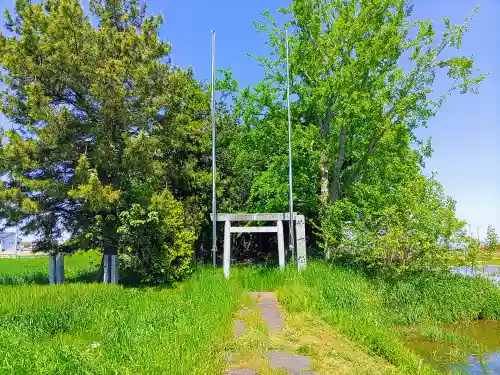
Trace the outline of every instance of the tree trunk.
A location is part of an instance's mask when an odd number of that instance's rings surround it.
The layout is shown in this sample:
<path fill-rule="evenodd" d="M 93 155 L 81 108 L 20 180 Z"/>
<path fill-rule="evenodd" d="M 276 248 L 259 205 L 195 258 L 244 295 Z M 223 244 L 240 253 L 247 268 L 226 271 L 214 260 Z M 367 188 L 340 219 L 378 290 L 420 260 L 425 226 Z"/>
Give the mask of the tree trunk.
<path fill-rule="evenodd" d="M 321 182 L 320 185 L 321 189 L 320 196 L 320 201 L 323 205 L 324 208 L 328 202 L 329 198 L 329 176 L 328 153 L 328 147 L 327 142 L 330 129 L 330 125 L 333 115 L 332 107 L 331 103 L 328 103 L 326 111 L 325 118 L 321 125 L 320 134 L 323 140 L 324 144 L 324 150 L 320 157 Z"/>
<path fill-rule="evenodd" d="M 345 129 L 343 126 L 340 128 L 339 141 L 339 151 L 338 158 L 334 165 L 333 175 L 332 178 L 331 203 L 334 203 L 340 199 L 341 193 L 341 172 L 345 159 Z"/>
<path fill-rule="evenodd" d="M 329 175 L 328 156 L 326 151 L 321 155 L 320 159 L 321 181 L 320 201 L 325 207 L 328 202 L 329 196 Z"/>

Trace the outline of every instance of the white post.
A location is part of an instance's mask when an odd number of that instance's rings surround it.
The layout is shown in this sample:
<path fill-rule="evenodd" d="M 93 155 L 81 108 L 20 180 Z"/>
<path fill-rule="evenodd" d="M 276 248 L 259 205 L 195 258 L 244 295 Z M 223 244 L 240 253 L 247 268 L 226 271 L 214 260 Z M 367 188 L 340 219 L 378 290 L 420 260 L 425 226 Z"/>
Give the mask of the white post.
<path fill-rule="evenodd" d="M 306 245 L 305 230 L 305 218 L 302 214 L 297 216 L 296 224 L 297 246 L 297 256 L 298 270 L 301 271 L 305 269 L 307 265 Z"/>
<path fill-rule="evenodd" d="M 111 255 L 110 258 L 111 258 L 110 261 L 111 269 L 110 280 L 112 284 L 117 284 L 118 282 L 118 260 L 117 255 Z"/>
<path fill-rule="evenodd" d="M 64 273 L 64 254 L 60 253 L 57 253 L 55 257 L 56 278 L 56 283 L 59 284 L 63 284 L 65 280 Z"/>
<path fill-rule="evenodd" d="M 224 274 L 226 278 L 229 278 L 230 270 L 230 258 L 231 248 L 230 250 L 231 245 L 230 241 L 231 231 L 231 222 L 229 221 L 225 221 L 224 238 L 223 260 L 223 264 Z"/>
<path fill-rule="evenodd" d="M 283 270 L 285 266 L 285 258 L 284 245 L 284 241 L 283 224 L 281 220 L 277 220 L 277 230 L 278 244 L 278 248 L 279 266 L 281 270 Z"/>
<path fill-rule="evenodd" d="M 52 285 L 56 283 L 56 257 L 54 254 L 50 254 L 49 257 L 49 283 Z"/>
<path fill-rule="evenodd" d="M 103 255 L 103 283 L 109 283 L 110 278 L 109 275 L 110 271 L 109 266 L 109 255 Z"/>

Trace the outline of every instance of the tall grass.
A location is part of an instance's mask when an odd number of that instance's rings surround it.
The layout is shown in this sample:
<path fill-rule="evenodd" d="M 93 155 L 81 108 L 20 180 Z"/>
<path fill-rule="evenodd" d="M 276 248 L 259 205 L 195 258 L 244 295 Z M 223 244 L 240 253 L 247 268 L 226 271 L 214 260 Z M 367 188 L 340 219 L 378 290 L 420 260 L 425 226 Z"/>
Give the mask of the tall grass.
<path fill-rule="evenodd" d="M 242 291 L 235 282 L 226 282 L 221 275 L 212 275 L 210 271 L 200 270 L 189 281 L 177 288 L 146 288 L 142 289 L 96 284 L 71 284 L 51 287 L 39 285 L 0 287 L 0 352 L 3 358 L 0 362 L 0 374 L 32 375 L 83 374 L 221 374 L 223 370 L 223 345 L 231 334 L 232 315 L 241 300 Z"/>
<path fill-rule="evenodd" d="M 428 272 L 390 283 L 386 282 L 380 282 L 376 285 L 381 292 L 387 309 L 390 309 L 393 320 L 398 324 L 412 324 L 428 322 L 450 323 L 461 322 L 468 322 L 479 319 L 500 320 L 500 289 L 490 281 L 484 278 L 475 278 L 453 274 L 436 274 Z"/>
<path fill-rule="evenodd" d="M 472 321 L 479 318 L 500 319 L 500 290 L 487 280 L 470 278 L 458 275 L 442 274 L 423 274 L 411 276 L 397 281 L 371 278 L 355 270 L 318 262 L 310 264 L 307 270 L 301 274 L 289 269 L 282 273 L 278 271 L 258 268 L 239 269 L 236 276 L 246 288 L 262 290 L 277 290 L 281 301 L 288 312 L 308 312 L 320 317 L 338 329 L 345 335 L 366 347 L 373 353 L 380 356 L 409 374 L 416 374 L 419 370 L 420 358 L 405 345 L 400 328 L 401 324 L 427 325 L 431 323 L 444 323 Z M 435 372 L 425 367 L 420 369 L 421 374 Z"/>
<path fill-rule="evenodd" d="M 126 288 L 119 286 L 92 284 L 70 284 L 57 286 L 37 285 L 16 285 L 0 286 L 0 352 L 3 358 L 0 362 L 0 374 L 93 374 L 223 374 L 225 346 L 232 331 L 232 319 L 247 290 L 257 291 L 276 290 L 283 306 L 288 313 L 304 312 L 319 317 L 349 338 L 401 369 L 402 374 L 431 374 L 435 371 L 425 366 L 418 372 L 420 358 L 405 345 L 400 327 L 409 324 L 429 330 L 433 324 L 475 320 L 479 318 L 500 319 L 500 290 L 486 280 L 446 274 L 422 274 L 395 281 L 371 278 L 358 271 L 313 261 L 305 272 L 299 273 L 291 266 L 282 272 L 274 268 L 258 267 L 234 267 L 230 281 L 225 280 L 220 273 L 213 275 L 211 270 L 199 269 L 189 280 L 175 288 Z M 39 268 L 26 265 L 36 260 L 17 260 L 0 260 L 0 274 L 30 280 L 29 271 L 46 273 L 45 259 L 37 259 Z M 68 258 L 65 265 L 78 275 L 94 262 L 74 257 L 74 267 Z"/>

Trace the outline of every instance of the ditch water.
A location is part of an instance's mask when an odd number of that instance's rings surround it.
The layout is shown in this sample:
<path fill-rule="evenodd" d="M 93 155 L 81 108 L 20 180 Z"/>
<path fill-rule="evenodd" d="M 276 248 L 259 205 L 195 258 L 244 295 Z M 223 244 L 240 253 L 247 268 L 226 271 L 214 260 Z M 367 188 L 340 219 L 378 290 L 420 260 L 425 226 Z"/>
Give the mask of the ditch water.
<path fill-rule="evenodd" d="M 478 276 L 487 278 L 491 280 L 500 287 L 500 266 L 494 265 L 489 266 L 477 266 L 473 268 L 469 266 L 451 267 L 452 271 L 464 275 L 474 277 Z"/>
<path fill-rule="evenodd" d="M 482 321 L 466 324 L 445 325 L 441 327 L 448 339 L 435 341 L 430 340 L 418 335 L 411 336 L 407 343 L 411 348 L 422 356 L 427 362 L 445 372 L 453 374 L 482 375 L 500 375 L 500 321 Z M 480 266 L 472 268 L 463 266 L 464 267 L 453 267 L 451 271 L 473 277 L 484 277 L 491 280 L 500 287 L 500 266 Z M 461 357 L 464 350 L 472 354 L 468 355 L 462 363 L 458 363 L 457 358 Z"/>
<path fill-rule="evenodd" d="M 416 334 L 409 337 L 407 345 L 425 359 L 426 362 L 446 373 L 457 374 L 480 375 L 500 375 L 500 322 L 496 321 L 478 321 L 470 324 L 461 324 L 445 325 L 441 326 L 442 330 L 448 338 L 443 340 L 433 341 Z M 457 358 L 461 358 L 464 350 L 476 353 L 466 356 L 461 364 Z"/>

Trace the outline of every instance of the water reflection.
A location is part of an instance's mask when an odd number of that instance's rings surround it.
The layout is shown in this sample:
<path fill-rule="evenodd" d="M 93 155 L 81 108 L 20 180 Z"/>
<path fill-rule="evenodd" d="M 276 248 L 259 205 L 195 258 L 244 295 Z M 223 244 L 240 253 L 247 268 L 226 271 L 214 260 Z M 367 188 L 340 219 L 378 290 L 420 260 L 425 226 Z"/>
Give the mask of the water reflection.
<path fill-rule="evenodd" d="M 491 280 L 496 284 L 500 286 L 500 266 L 492 265 L 487 266 L 478 266 L 474 267 L 468 266 L 463 266 L 451 267 L 451 271 L 464 275 L 474 277 L 478 276 L 485 277 Z"/>
<path fill-rule="evenodd" d="M 465 337 L 469 337 L 482 345 L 487 354 L 481 356 L 475 355 L 471 355 L 461 364 L 449 364 L 455 362 L 452 358 L 453 350 L 453 343 L 430 341 L 420 336 L 413 336 L 407 342 L 408 345 L 434 366 L 440 370 L 454 374 L 477 375 L 500 375 L 500 321 L 478 321 L 471 324 L 466 324 L 444 325 L 442 327 L 445 331 L 455 333 Z M 484 277 L 492 281 L 500 287 L 500 266 L 494 265 L 488 266 L 477 266 L 473 268 L 469 266 L 463 266 L 451 267 L 452 272 L 472 277 Z"/>
<path fill-rule="evenodd" d="M 500 353 L 494 353 L 488 355 L 483 358 L 479 358 L 475 356 L 471 356 L 467 358 L 467 363 L 459 365 L 451 366 L 452 372 L 456 374 L 481 375 L 500 375 Z"/>
<path fill-rule="evenodd" d="M 482 320 L 467 324 L 447 324 L 439 326 L 443 331 L 451 334 L 457 337 L 465 337 L 472 342 L 481 344 L 481 349 L 469 347 L 467 343 L 463 342 L 466 346 L 458 350 L 457 344 L 460 344 L 461 340 L 456 341 L 442 340 L 429 340 L 418 334 L 414 334 L 408 337 L 407 344 L 430 364 L 445 373 L 474 375 L 477 374 L 500 375 L 500 321 L 493 321 Z M 464 363 L 458 363 L 456 353 L 463 350 L 474 353 L 464 359 Z M 474 354 L 479 352 L 487 354 L 481 355 Z"/>

